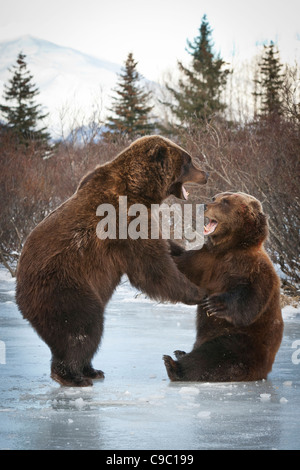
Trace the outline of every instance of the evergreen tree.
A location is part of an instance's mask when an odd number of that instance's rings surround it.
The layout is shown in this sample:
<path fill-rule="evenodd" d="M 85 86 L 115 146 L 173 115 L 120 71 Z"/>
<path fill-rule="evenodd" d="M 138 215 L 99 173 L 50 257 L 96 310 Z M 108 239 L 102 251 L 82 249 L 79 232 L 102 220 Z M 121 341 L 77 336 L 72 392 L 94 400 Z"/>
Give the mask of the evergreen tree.
<path fill-rule="evenodd" d="M 283 66 L 280 62 L 278 49 L 277 51 L 273 42 L 271 42 L 269 46 L 265 45 L 262 60 L 259 64 L 259 78 L 254 80 L 256 91 L 253 93 L 255 97 L 260 97 L 261 101 L 260 112 L 261 117 L 271 117 L 280 116 L 282 113 L 282 97 L 281 99 L 283 81 L 282 68 Z M 256 90 L 260 88 L 260 92 Z"/>
<path fill-rule="evenodd" d="M 179 81 L 177 90 L 167 86 L 168 89 L 175 100 L 175 104 L 165 103 L 170 107 L 173 114 L 178 118 L 181 124 L 194 118 L 204 120 L 209 119 L 214 115 L 224 110 L 226 106 L 221 101 L 221 93 L 226 84 L 229 70 L 224 69 L 225 62 L 221 59 L 219 55 L 215 56 L 213 50 L 213 46 L 211 38 L 212 33 L 205 14 L 204 14 L 199 30 L 199 35 L 195 38 L 193 43 L 187 40 L 188 46 L 187 52 L 192 56 L 192 61 L 190 69 L 186 67 L 180 62 L 178 62 L 179 69 L 182 74 L 182 78 Z"/>
<path fill-rule="evenodd" d="M 39 123 L 49 114 L 43 114 L 40 110 L 40 105 L 34 103 L 35 97 L 39 94 L 39 90 L 32 81 L 33 77 L 28 70 L 24 55 L 21 51 L 18 56 L 16 64 L 9 71 L 14 74 L 9 81 L 9 85 L 4 85 L 4 100 L 8 103 L 12 104 L 0 105 L 0 110 L 7 122 L 8 128 L 12 130 L 19 142 L 27 144 L 31 141 L 38 142 L 40 145 L 47 146 L 50 136 L 44 127 L 38 129 Z"/>
<path fill-rule="evenodd" d="M 145 135 L 151 133 L 154 129 L 154 125 L 150 121 L 150 113 L 153 108 L 149 103 L 152 96 L 151 92 L 145 92 L 139 84 L 141 77 L 136 69 L 137 63 L 134 59 L 132 53 L 129 53 L 123 69 L 119 77 L 119 81 L 115 90 L 116 96 L 113 97 L 114 102 L 111 110 L 114 114 L 108 120 L 107 126 L 112 134 L 128 134 L 131 138 L 140 135 Z"/>

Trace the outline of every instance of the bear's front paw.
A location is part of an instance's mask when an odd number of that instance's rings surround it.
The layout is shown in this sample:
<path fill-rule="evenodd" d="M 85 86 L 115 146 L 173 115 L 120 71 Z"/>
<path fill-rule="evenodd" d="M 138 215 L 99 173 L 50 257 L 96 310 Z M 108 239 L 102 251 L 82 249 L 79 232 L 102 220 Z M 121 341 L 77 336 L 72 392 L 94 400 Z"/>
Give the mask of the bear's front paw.
<path fill-rule="evenodd" d="M 224 319 L 230 322 L 231 322 L 230 314 L 229 311 L 224 294 L 216 294 L 205 298 L 201 304 L 202 307 L 206 313 L 208 317 L 215 317 Z"/>

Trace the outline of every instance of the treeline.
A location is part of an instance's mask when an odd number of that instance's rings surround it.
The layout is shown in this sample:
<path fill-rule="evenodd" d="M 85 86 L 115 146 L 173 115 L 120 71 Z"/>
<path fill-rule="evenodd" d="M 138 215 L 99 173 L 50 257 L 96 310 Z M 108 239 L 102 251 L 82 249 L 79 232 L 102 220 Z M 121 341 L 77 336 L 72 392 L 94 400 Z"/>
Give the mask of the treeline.
<path fill-rule="evenodd" d="M 5 104 L 0 107 L 4 119 L 0 131 L 1 159 L 0 192 L 1 207 L 0 220 L 0 262 L 4 263 L 13 271 L 24 240 L 35 225 L 74 192 L 81 176 L 96 165 L 108 161 L 134 139 L 145 134 L 160 133 L 168 136 L 179 143 L 200 159 L 203 165 L 210 173 L 209 183 L 195 192 L 191 191 L 191 197 L 205 203 L 216 192 L 227 190 L 248 192 L 260 199 L 269 216 L 270 236 L 268 251 L 281 270 L 284 284 L 292 290 L 296 290 L 300 280 L 299 254 L 300 174 L 300 109 L 297 67 L 287 67 L 280 63 L 279 52 L 273 42 L 266 46 L 253 71 L 251 96 L 253 105 L 252 117 L 240 119 L 238 105 L 236 114 L 232 110 L 232 94 L 241 90 L 242 84 L 233 81 L 233 71 L 213 49 L 212 31 L 204 15 L 197 37 L 188 44 L 190 66 L 178 63 L 179 79 L 164 84 L 163 92 L 157 100 L 160 106 L 155 106 L 155 96 L 144 86 L 132 53 L 128 56 L 118 80 L 108 117 L 104 122 L 89 122 L 84 140 L 78 146 L 76 138 L 63 140 L 53 145 L 42 123 L 45 113 L 32 100 L 39 94 L 26 67 L 25 56 L 19 56 L 11 80 L 5 89 Z M 27 90 L 19 91 L 25 83 Z M 26 99 L 26 92 L 30 92 L 30 99 Z M 73 129 L 75 137 L 78 129 Z"/>

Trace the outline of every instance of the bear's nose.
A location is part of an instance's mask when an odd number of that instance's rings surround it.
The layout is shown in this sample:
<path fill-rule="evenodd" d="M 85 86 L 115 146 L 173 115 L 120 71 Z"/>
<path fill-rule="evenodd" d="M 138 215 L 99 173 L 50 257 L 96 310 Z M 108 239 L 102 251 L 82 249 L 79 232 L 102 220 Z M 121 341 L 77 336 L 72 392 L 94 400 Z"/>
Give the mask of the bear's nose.
<path fill-rule="evenodd" d="M 204 211 L 207 211 L 207 204 L 204 204 Z"/>

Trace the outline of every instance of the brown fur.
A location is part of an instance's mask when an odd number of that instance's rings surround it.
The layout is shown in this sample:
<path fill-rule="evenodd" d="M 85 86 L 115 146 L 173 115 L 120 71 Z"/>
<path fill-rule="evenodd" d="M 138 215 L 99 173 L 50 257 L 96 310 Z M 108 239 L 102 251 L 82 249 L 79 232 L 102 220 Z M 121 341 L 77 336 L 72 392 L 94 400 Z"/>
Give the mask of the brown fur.
<path fill-rule="evenodd" d="M 278 349 L 281 343 L 283 331 L 283 324 L 280 306 L 280 284 L 270 259 L 264 250 L 263 243 L 267 236 L 267 222 L 260 203 L 254 197 L 241 193 L 223 193 L 216 196 L 211 204 L 207 205 L 205 215 L 218 223 L 217 229 L 209 235 L 208 241 L 201 250 L 185 252 L 176 257 L 179 268 L 192 281 L 207 290 L 208 297 L 197 307 L 197 335 L 193 350 L 187 354 L 181 351 L 175 351 L 176 362 L 169 356 L 163 356 L 170 380 L 177 381 L 248 381 L 266 378 L 271 369 Z"/>
<path fill-rule="evenodd" d="M 128 207 L 134 203 L 143 203 L 149 209 L 152 203 L 161 203 L 170 193 L 180 198 L 182 191 L 182 182 L 191 181 L 204 184 L 208 176 L 193 166 L 190 155 L 172 142 L 158 136 L 150 136 L 139 139 L 122 152 L 114 161 L 99 167 L 84 177 L 74 195 L 43 220 L 30 234 L 24 246 L 18 266 L 16 296 L 18 305 L 24 317 L 29 320 L 42 339 L 48 344 L 52 353 L 51 377 L 64 385 L 83 386 L 92 385 L 91 378 L 104 378 L 103 372 L 93 369 L 91 361 L 98 347 L 103 331 L 103 311 L 123 274 L 127 274 L 131 283 L 154 299 L 191 304 L 197 304 L 203 296 L 203 290 L 191 283 L 177 268 L 171 256 L 168 243 L 164 240 L 138 239 L 100 240 L 96 234 L 96 228 L 100 219 L 96 214 L 97 207 L 103 203 L 113 204 L 118 211 L 119 195 L 128 196 Z"/>

